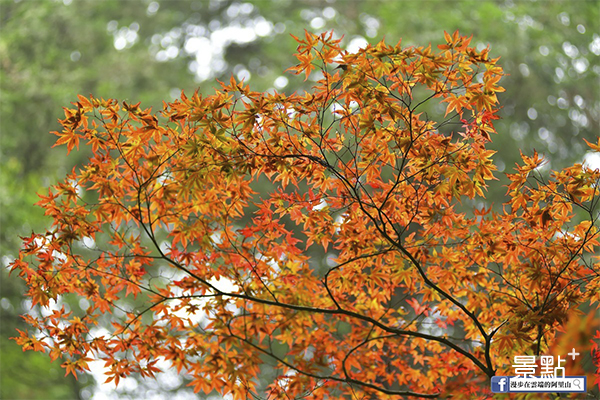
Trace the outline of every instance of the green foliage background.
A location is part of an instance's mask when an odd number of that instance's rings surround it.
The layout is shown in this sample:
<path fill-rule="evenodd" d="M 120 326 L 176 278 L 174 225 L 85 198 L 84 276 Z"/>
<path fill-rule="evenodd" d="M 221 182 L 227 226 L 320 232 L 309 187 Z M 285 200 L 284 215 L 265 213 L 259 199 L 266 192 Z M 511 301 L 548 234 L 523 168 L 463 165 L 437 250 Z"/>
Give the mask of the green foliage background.
<path fill-rule="evenodd" d="M 473 45 L 492 47 L 491 55 L 501 57 L 500 63 L 508 74 L 501 82 L 507 91 L 499 96 L 503 108 L 492 147 L 499 151 L 495 159 L 501 170 L 509 171 L 519 158 L 519 153 L 544 152 L 554 169 L 582 160 L 585 153 L 582 138 L 596 140 L 600 119 L 600 3 L 594 0 L 562 1 L 470 1 L 332 0 L 196 1 L 106 0 L 20 1 L 0 0 L 0 255 L 3 267 L 17 254 L 20 236 L 45 229 L 49 223 L 34 205 L 38 192 L 86 158 L 85 151 L 66 157 L 64 149 L 50 149 L 56 138 L 48 132 L 58 129 L 57 119 L 77 94 L 116 98 L 160 109 L 163 100 L 169 101 L 183 90 L 189 93 L 198 88 L 211 92 L 216 78 L 227 79 L 232 74 L 247 81 L 255 91 L 274 89 L 276 81 L 283 91 L 307 90 L 311 83 L 282 72 L 294 63 L 295 43 L 289 34 L 302 35 L 304 29 L 319 32 L 332 29 L 350 46 L 384 39 L 395 44 L 401 37 L 403 45 L 435 45 L 443 41 L 443 30 L 473 35 Z M 24 353 L 8 338 L 15 335 L 15 328 L 24 328 L 18 316 L 28 310 L 22 296 L 24 286 L 3 268 L 0 275 L 0 399 L 67 399 L 92 398 L 97 388 L 92 378 L 63 378 L 64 372 L 42 354 Z M 162 397 L 169 390 L 190 397 L 189 391 L 181 392 L 181 382 L 152 390 Z M 200 55 L 190 52 L 199 43 L 212 45 L 212 61 L 207 62 L 206 46 Z M 500 205 L 504 194 L 502 188 L 489 192 L 488 200 Z M 124 391 L 117 398 L 137 397 Z"/>

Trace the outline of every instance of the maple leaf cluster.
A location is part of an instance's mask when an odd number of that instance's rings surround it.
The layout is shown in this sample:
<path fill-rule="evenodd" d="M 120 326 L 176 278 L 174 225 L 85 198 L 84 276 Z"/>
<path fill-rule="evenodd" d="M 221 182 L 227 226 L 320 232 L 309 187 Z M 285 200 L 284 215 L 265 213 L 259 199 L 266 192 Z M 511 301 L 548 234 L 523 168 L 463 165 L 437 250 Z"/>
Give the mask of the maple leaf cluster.
<path fill-rule="evenodd" d="M 187 378 L 195 391 L 227 393 L 240 400 L 259 390 L 261 367 L 268 363 L 278 375 L 265 389 L 269 398 L 307 396 L 317 399 L 374 396 L 379 398 L 455 396 L 469 398 L 489 392 L 489 377 L 509 368 L 514 354 L 543 354 L 582 303 L 597 310 L 600 281 L 597 226 L 600 172 L 578 164 L 543 179 L 539 169 L 543 159 L 538 155 L 526 156 L 509 177 L 508 201 L 500 212 L 484 207 L 486 188 L 494 178 L 493 152 L 486 147 L 495 133 L 502 70 L 487 49 L 478 50 L 456 31 L 437 49 L 379 43 L 350 54 L 331 33 L 298 38 L 297 65 L 290 70 L 316 82 L 311 91 L 287 95 L 275 92 L 258 93 L 233 78 L 211 96 L 183 94 L 157 114 L 136 104 L 80 96 L 72 109 L 66 109 L 58 142 L 70 151 L 84 143 L 93 153 L 86 166 L 74 168 L 64 181 L 51 187 L 38 203 L 53 220 L 50 230 L 24 238 L 22 251 L 10 267 L 25 280 L 34 310 L 24 318 L 34 328 L 15 339 L 23 348 L 48 352 L 53 359 L 62 357 L 67 373 L 85 370 L 91 360 L 104 360 L 108 379 L 115 382 L 132 374 L 153 378 L 165 362 Z M 72 309 L 61 299 L 73 295 L 85 301 L 86 309 Z M 428 118 L 435 107 L 446 109 L 437 121 Z M 600 152 L 600 142 L 589 147 Z"/>

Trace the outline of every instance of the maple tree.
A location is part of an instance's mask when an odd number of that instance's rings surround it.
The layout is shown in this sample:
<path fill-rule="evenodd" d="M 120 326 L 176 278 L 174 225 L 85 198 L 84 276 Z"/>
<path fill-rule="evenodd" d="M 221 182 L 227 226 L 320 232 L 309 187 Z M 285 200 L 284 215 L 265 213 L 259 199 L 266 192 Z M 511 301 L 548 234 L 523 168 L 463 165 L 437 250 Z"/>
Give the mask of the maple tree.
<path fill-rule="evenodd" d="M 11 266 L 26 282 L 32 305 L 40 310 L 23 317 L 34 329 L 15 338 L 22 348 L 48 352 L 52 359 L 62 358 L 67 373 L 86 370 L 91 360 L 104 360 L 109 383 L 134 374 L 153 378 L 162 360 L 189 378 L 195 391 L 228 393 L 241 399 L 256 391 L 262 364 L 275 365 L 280 376 L 266 388 L 268 398 L 398 397 L 474 396 L 488 391 L 490 377 L 508 370 L 514 354 L 544 354 L 581 304 L 596 308 L 600 297 L 600 271 L 597 256 L 598 183 L 600 172 L 579 164 L 542 178 L 543 157 L 522 155 L 523 163 L 509 177 L 508 202 L 496 212 L 483 201 L 488 182 L 494 180 L 493 150 L 485 149 L 495 131 L 502 70 L 488 50 L 470 47 L 470 38 L 448 32 L 439 48 L 378 44 L 349 54 L 331 34 L 308 34 L 298 41 L 297 64 L 290 71 L 317 80 L 312 91 L 287 95 L 275 92 L 257 93 L 232 78 L 210 97 L 195 93 L 165 105 L 158 116 L 138 105 L 82 96 L 65 114 L 57 143 L 71 151 L 85 142 L 92 152 L 89 162 L 49 189 L 38 203 L 53 220 L 50 230 L 23 238 L 23 248 Z M 70 294 L 86 300 L 87 308 L 79 313 L 60 301 Z M 446 109 L 439 121 L 428 118 L 438 107 Z M 600 152 L 600 141 L 587 145 Z"/>

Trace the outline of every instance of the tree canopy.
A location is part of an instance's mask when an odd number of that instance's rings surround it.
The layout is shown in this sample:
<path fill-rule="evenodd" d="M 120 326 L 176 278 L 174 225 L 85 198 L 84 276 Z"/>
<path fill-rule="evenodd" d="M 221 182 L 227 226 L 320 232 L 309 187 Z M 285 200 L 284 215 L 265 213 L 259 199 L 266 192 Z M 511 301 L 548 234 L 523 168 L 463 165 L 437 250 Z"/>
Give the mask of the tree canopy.
<path fill-rule="evenodd" d="M 50 229 L 26 237 L 11 269 L 24 279 L 35 311 L 24 317 L 34 331 L 22 331 L 16 341 L 25 349 L 46 351 L 73 375 L 94 359 L 104 360 L 109 380 L 117 383 L 134 372 L 148 378 L 160 372 L 159 360 L 189 377 L 195 392 L 230 394 L 245 399 L 250 393 L 271 398 L 342 398 L 362 395 L 471 398 L 489 391 L 489 377 L 509 371 L 513 354 L 542 354 L 560 344 L 556 335 L 570 325 L 572 336 L 584 337 L 595 316 L 578 317 L 586 306 L 597 311 L 600 277 L 597 257 L 599 172 L 579 163 L 552 173 L 547 180 L 539 171 L 544 159 L 537 154 L 524 154 L 509 179 L 506 204 L 494 212 L 484 201 L 486 191 L 497 181 L 490 142 L 494 139 L 503 72 L 488 48 L 472 47 L 470 37 L 446 33 L 440 46 L 369 45 L 353 53 L 343 49 L 334 34 L 307 34 L 298 41 L 297 62 L 290 70 L 315 84 L 311 89 L 287 95 L 274 91 L 256 92 L 233 77 L 210 96 L 197 92 L 165 104 L 160 114 L 126 101 L 80 96 L 66 112 L 56 141 L 70 152 L 85 146 L 92 157 L 43 194 L 38 203 L 53 220 Z M 263 368 L 271 368 L 276 378 L 264 388 L 257 378 Z M 79 311 L 61 301 L 72 295 L 86 304 Z M 600 140 L 586 143 L 591 151 L 600 151 Z"/>
<path fill-rule="evenodd" d="M 494 126 L 499 133 L 487 148 L 500 151 L 493 156 L 499 172 L 510 171 L 522 152 L 532 155 L 535 148 L 547 161 L 539 171 L 546 175 L 548 171 L 593 158 L 582 138 L 595 143 L 600 113 L 597 57 L 600 53 L 600 6 L 595 0 L 537 2 L 528 0 L 485 0 L 476 2 L 356 0 L 317 2 L 313 0 L 287 0 L 248 2 L 235 0 L 193 1 L 130 0 L 126 2 L 77 0 L 0 1 L 0 187 L 0 251 L 5 268 L 16 257 L 20 244 L 19 237 L 48 228 L 48 221 L 34 204 L 38 192 L 62 177 L 75 165 L 81 166 L 91 154 L 84 149 L 66 156 L 66 146 L 48 151 L 55 137 L 46 133 L 61 129 L 56 120 L 61 108 L 77 100 L 76 93 L 123 100 L 160 109 L 163 100 L 176 99 L 183 88 L 189 94 L 198 88 L 202 94 L 212 92 L 215 77 L 227 81 L 232 74 L 259 91 L 275 88 L 289 94 L 299 89 L 309 90 L 317 75 L 304 82 L 281 72 L 293 62 L 289 55 L 295 45 L 289 33 L 300 35 L 305 28 L 315 31 L 333 30 L 342 37 L 341 46 L 349 51 L 384 38 L 395 41 L 402 36 L 404 46 L 441 42 L 444 30 L 474 34 L 472 45 L 480 50 L 490 43 L 506 74 L 501 81 L 507 92 L 498 94 L 502 107 Z M 194 396 L 186 387 L 187 377 L 171 373 L 155 382 L 129 378 L 115 390 L 98 375 L 99 363 L 92 364 L 94 379 L 86 375 L 75 381 L 40 353 L 23 352 L 9 337 L 25 326 L 19 315 L 30 311 L 23 283 L 4 268 L 0 271 L 0 398 L 85 399 L 158 399 Z M 488 186 L 485 207 L 501 208 L 505 195 L 506 174 L 497 173 L 500 183 Z M 71 308 L 79 309 L 86 304 L 66 295 L 62 300 Z M 265 367 L 260 375 L 268 382 L 273 380 Z M 465 210 L 476 205 L 465 201 Z"/>

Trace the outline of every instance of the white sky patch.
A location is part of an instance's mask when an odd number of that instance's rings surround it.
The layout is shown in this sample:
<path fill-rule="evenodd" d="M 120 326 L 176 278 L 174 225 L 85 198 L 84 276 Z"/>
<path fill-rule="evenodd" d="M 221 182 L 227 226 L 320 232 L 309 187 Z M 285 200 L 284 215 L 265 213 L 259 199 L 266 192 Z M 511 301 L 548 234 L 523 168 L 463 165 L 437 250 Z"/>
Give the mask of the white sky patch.
<path fill-rule="evenodd" d="M 551 162 L 545 157 L 543 157 L 543 159 L 539 166 L 534 169 L 534 170 L 539 172 L 542 173 L 547 172 L 551 167 Z M 539 155 L 542 156 L 544 155 Z"/>
<path fill-rule="evenodd" d="M 93 238 L 87 236 L 82 238 L 82 245 L 89 249 L 94 249 L 95 247 L 95 242 Z"/>
<path fill-rule="evenodd" d="M 289 118 L 294 118 L 296 114 L 296 110 L 295 110 L 292 108 L 287 108 L 286 111 Z"/>
<path fill-rule="evenodd" d="M 47 317 L 51 315 L 55 311 L 61 310 L 64 305 L 65 311 L 67 313 L 71 311 L 71 309 L 68 303 L 63 303 L 61 296 L 59 295 L 56 300 L 50 299 L 48 305 L 44 307 L 40 307 L 40 313 L 43 317 Z M 59 326 L 63 327 L 65 326 L 63 322 L 60 322 Z"/>
<path fill-rule="evenodd" d="M 323 16 L 327 19 L 329 20 L 335 18 L 335 17 L 337 14 L 336 10 L 334 8 L 330 7 L 326 7 L 323 11 Z"/>
<path fill-rule="evenodd" d="M 216 244 L 222 244 L 223 242 L 223 238 L 222 231 L 217 231 L 219 232 L 215 232 L 212 234 L 210 236 L 211 241 Z"/>
<path fill-rule="evenodd" d="M 215 278 L 210 279 L 209 283 L 217 289 L 223 292 L 227 293 L 231 293 L 236 291 L 240 289 L 239 288 L 233 281 L 228 279 L 224 277 L 220 277 L 219 279 L 215 279 Z"/>
<path fill-rule="evenodd" d="M 590 51 L 596 55 L 600 55 L 600 37 L 598 34 L 594 34 L 593 37 L 593 41 L 590 43 L 588 47 Z"/>
<path fill-rule="evenodd" d="M 343 56 L 341 54 L 337 54 L 333 59 L 332 61 L 335 65 L 335 63 L 339 64 L 343 64 L 344 63 Z"/>
<path fill-rule="evenodd" d="M 120 398 L 119 392 L 135 390 L 138 386 L 136 379 L 132 377 L 120 378 L 119 385 L 116 389 L 113 382 L 105 383 L 108 376 L 104 373 L 110 371 L 104 367 L 105 362 L 101 360 L 97 360 L 87 363 L 91 374 L 96 382 L 93 395 L 92 400 L 115 400 Z"/>
<path fill-rule="evenodd" d="M 237 80 L 240 81 L 246 81 L 250 80 L 251 76 L 251 72 L 244 68 L 241 68 L 236 74 Z"/>
<path fill-rule="evenodd" d="M 11 302 L 8 298 L 3 297 L 3 298 L 0 299 L 0 307 L 5 310 L 9 310 L 11 312 L 15 311 L 14 310 L 14 308 Z"/>
<path fill-rule="evenodd" d="M 282 89 L 286 87 L 287 86 L 289 81 L 287 77 L 283 76 L 280 76 L 275 79 L 274 84 L 277 89 Z"/>
<path fill-rule="evenodd" d="M 90 303 L 87 299 L 82 297 L 82 298 L 79 299 L 78 304 L 79 308 L 84 311 L 85 311 L 89 308 L 91 304 Z"/>
<path fill-rule="evenodd" d="M 328 205 L 326 201 L 323 199 L 321 199 L 319 203 L 313 206 L 312 210 L 319 210 L 324 209 Z"/>
<path fill-rule="evenodd" d="M 3 267 L 7 268 L 9 264 L 10 264 L 16 259 L 11 255 L 12 256 L 7 255 L 3 255 L 1 258 Z"/>
<path fill-rule="evenodd" d="M 162 241 L 160 244 L 160 249 L 163 253 L 167 253 L 170 251 L 171 247 L 171 243 L 168 241 Z"/>
<path fill-rule="evenodd" d="M 125 393 L 128 398 L 138 400 L 161 400 L 165 398 L 165 390 L 174 390 L 181 386 L 183 380 L 180 374 L 172 367 L 170 363 L 159 357 L 155 366 L 163 371 L 156 374 L 156 380 L 150 379 L 145 379 L 142 386 L 135 377 L 122 378 L 119 383 L 119 387 L 115 387 L 114 382 L 104 383 L 108 377 L 105 373 L 109 369 L 104 367 L 104 361 L 100 360 L 93 361 L 88 363 L 90 372 L 96 383 L 93 387 L 84 389 L 83 397 L 93 400 L 118 400 L 124 398 Z M 194 397 L 190 390 L 183 388 L 168 396 L 172 400 L 184 400 Z M 110 337 L 110 332 L 103 328 L 97 328 L 92 330 L 91 337 Z M 98 357 L 95 353 L 93 356 Z"/>
<path fill-rule="evenodd" d="M 586 153 L 583 160 L 583 164 L 589 168 L 593 170 L 595 170 L 600 169 L 600 153 L 596 152 L 590 152 Z"/>
<path fill-rule="evenodd" d="M 52 255 L 56 260 L 64 262 L 65 261 L 68 259 L 67 255 L 63 253 L 56 250 L 53 250 Z"/>
<path fill-rule="evenodd" d="M 330 110 L 332 114 L 334 114 L 339 111 L 343 111 L 344 110 L 344 106 L 339 103 L 335 102 L 330 106 Z"/>
<path fill-rule="evenodd" d="M 315 29 L 316 30 L 320 29 L 324 27 L 326 22 L 324 18 L 320 17 L 314 17 L 310 22 L 311 28 Z"/>
<path fill-rule="evenodd" d="M 345 215 L 339 215 L 337 216 L 336 216 L 334 221 L 335 231 L 334 229 L 335 234 L 339 234 L 339 233 L 341 230 L 341 225 L 347 220 L 347 216 Z"/>
<path fill-rule="evenodd" d="M 186 38 L 182 49 L 189 55 L 195 55 L 195 60 L 190 63 L 189 68 L 196 76 L 198 80 L 203 81 L 212 78 L 215 74 L 224 70 L 227 66 L 224 60 L 224 54 L 227 47 L 231 44 L 243 44 L 250 43 L 256 40 L 260 37 L 265 37 L 271 35 L 274 30 L 273 24 L 262 17 L 258 17 L 243 22 L 243 25 L 238 22 L 222 28 L 216 29 L 209 33 L 206 29 L 189 30 L 197 34 Z M 166 50 L 161 50 L 156 54 L 157 59 L 163 58 L 167 55 L 160 52 Z"/>
<path fill-rule="evenodd" d="M 147 15 L 151 16 L 156 14 L 160 6 L 158 2 L 154 1 L 148 5 L 147 11 Z"/>
<path fill-rule="evenodd" d="M 172 314 L 184 320 L 188 320 L 191 327 L 203 325 L 206 320 L 206 315 L 203 309 L 206 304 L 212 297 L 206 298 L 199 297 L 190 300 L 188 304 L 191 306 L 197 306 L 198 310 L 194 313 L 188 313 L 188 307 L 179 308 L 183 301 L 176 299 L 168 301 L 167 306 Z M 218 279 L 212 278 L 208 282 L 218 290 L 224 293 L 233 293 L 239 291 L 239 286 L 233 281 L 223 276 Z M 171 282 L 183 279 L 187 274 L 179 271 L 172 272 L 168 278 Z M 175 286 L 171 289 L 174 296 L 184 296 L 188 293 L 183 289 Z M 235 312 L 237 309 L 234 305 L 226 307 L 231 311 Z M 163 326 L 166 325 L 166 321 L 159 321 L 159 325 Z M 209 295 L 215 293 L 210 289 L 205 292 Z"/>
<path fill-rule="evenodd" d="M 347 51 L 350 53 L 355 53 L 359 51 L 360 49 L 364 48 L 368 45 L 368 41 L 363 37 L 362 36 L 358 36 L 358 37 L 353 38 L 350 42 L 347 47 Z"/>
<path fill-rule="evenodd" d="M 133 46 L 137 42 L 139 38 L 138 34 L 139 26 L 140 25 L 135 22 L 128 26 L 122 27 L 118 30 L 116 30 L 116 21 L 110 21 L 107 27 L 107 29 L 113 33 L 114 42 L 113 43 L 115 49 L 120 51 Z"/>
<path fill-rule="evenodd" d="M 273 27 L 272 23 L 268 21 L 263 18 L 257 18 L 255 21 L 254 30 L 257 35 L 261 37 L 265 37 L 269 35 L 273 31 Z"/>
<path fill-rule="evenodd" d="M 330 268 L 335 266 L 339 264 L 336 262 L 336 258 L 338 258 L 333 254 L 329 253 L 326 258 L 326 262 L 327 264 Z"/>
<path fill-rule="evenodd" d="M 205 315 L 202 309 L 208 300 L 201 298 L 196 299 L 191 299 L 188 303 L 189 306 L 197 306 L 198 310 L 193 313 L 188 312 L 189 307 L 179 307 L 184 302 L 181 300 L 171 300 L 168 302 L 168 306 L 171 310 L 170 313 L 184 320 L 188 320 L 191 327 L 199 325 L 202 325 L 202 323 L 205 319 Z M 185 295 L 186 293 L 180 288 L 175 287 L 171 289 L 175 295 Z"/>
<path fill-rule="evenodd" d="M 267 264 L 276 270 L 280 270 L 280 268 L 279 264 L 276 260 L 272 259 L 267 262 Z M 285 258 L 285 255 L 283 255 L 283 258 Z"/>
<path fill-rule="evenodd" d="M 564 230 L 562 231 L 557 231 L 554 236 L 555 238 L 559 238 L 568 237 L 575 239 L 577 242 L 581 240 L 581 237 L 571 232 Z"/>
<path fill-rule="evenodd" d="M 293 370 L 289 369 L 283 376 L 278 379 L 278 385 L 284 390 L 288 388 L 290 382 L 290 378 L 296 376 L 297 372 Z"/>
<path fill-rule="evenodd" d="M 365 31 L 367 35 L 368 36 L 372 38 L 376 36 L 380 27 L 380 23 L 378 19 L 374 17 L 368 15 L 364 15 L 360 17 L 365 27 Z"/>

